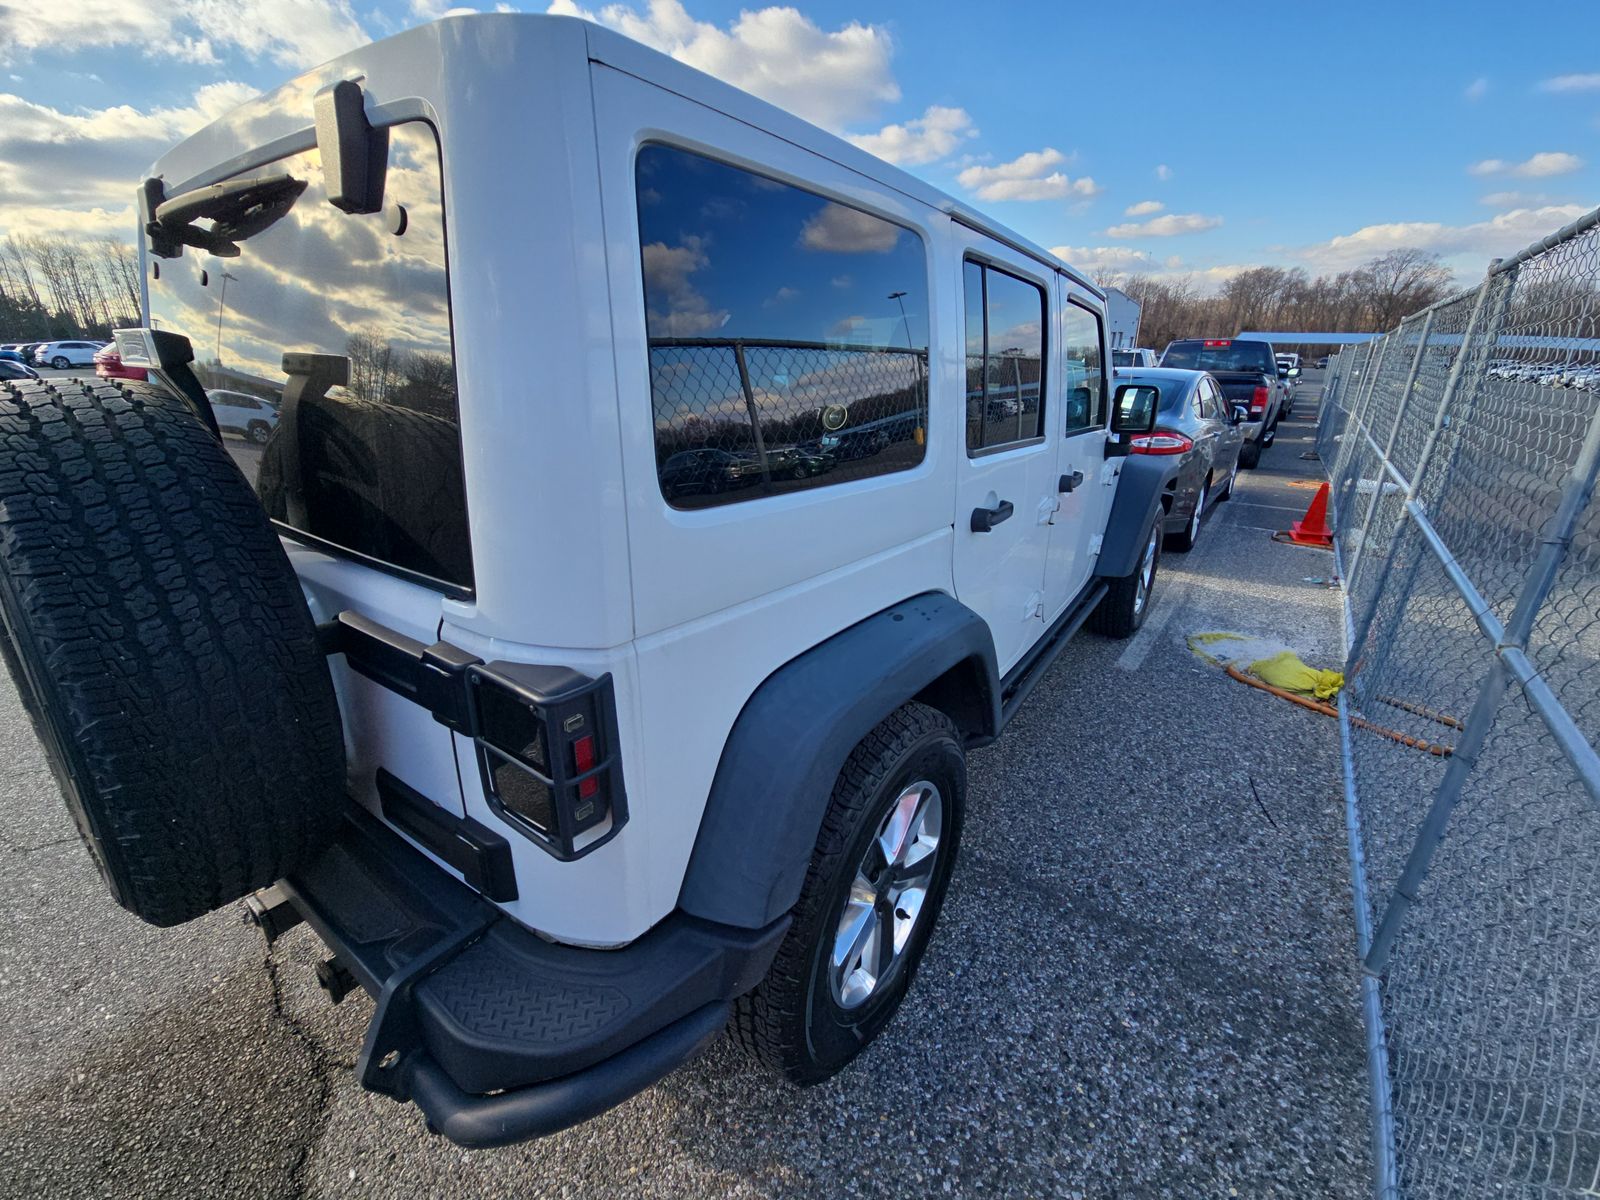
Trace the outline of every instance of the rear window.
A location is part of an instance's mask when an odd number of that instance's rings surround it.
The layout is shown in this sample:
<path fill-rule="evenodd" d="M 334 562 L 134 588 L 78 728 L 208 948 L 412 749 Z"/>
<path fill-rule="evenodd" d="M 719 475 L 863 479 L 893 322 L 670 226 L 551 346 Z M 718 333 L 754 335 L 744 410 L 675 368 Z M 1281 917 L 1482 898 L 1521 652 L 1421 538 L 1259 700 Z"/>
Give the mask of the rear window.
<path fill-rule="evenodd" d="M 1112 355 L 1113 367 L 1134 367 L 1140 364 L 1136 352 L 1130 351 L 1113 350 Z"/>
<path fill-rule="evenodd" d="M 1276 364 L 1270 345 L 1264 342 L 1195 339 L 1175 342 L 1167 347 L 1161 362 L 1162 367 L 1209 371 L 1247 371 L 1276 375 Z"/>
<path fill-rule="evenodd" d="M 281 527 L 312 541 L 454 590 L 470 590 L 472 581 L 448 289 L 440 153 L 431 125 L 411 121 L 391 128 L 383 213 L 348 215 L 327 202 L 316 149 L 285 157 L 251 175 L 286 175 L 304 186 L 280 217 L 239 243 L 238 257 L 220 258 L 190 247 L 177 259 L 155 259 L 149 288 L 151 325 L 187 335 L 194 348 L 197 373 L 218 409 L 226 446 Z M 349 381 L 295 406 L 293 429 L 281 406 L 285 386 L 284 355 L 292 351 L 343 358 Z M 243 396 L 267 402 L 256 409 Z"/>

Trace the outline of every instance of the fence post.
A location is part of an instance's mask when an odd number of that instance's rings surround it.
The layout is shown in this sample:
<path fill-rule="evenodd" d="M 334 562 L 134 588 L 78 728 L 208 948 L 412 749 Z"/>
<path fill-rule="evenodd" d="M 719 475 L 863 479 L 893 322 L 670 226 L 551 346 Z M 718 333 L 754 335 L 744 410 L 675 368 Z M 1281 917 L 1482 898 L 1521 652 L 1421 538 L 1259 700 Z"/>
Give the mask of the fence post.
<path fill-rule="evenodd" d="M 770 467 L 765 447 L 762 426 L 753 395 L 753 390 L 748 370 L 744 344 L 737 341 L 733 347 L 741 386 L 752 428 L 755 448 L 761 465 L 763 485 L 771 485 Z"/>
<path fill-rule="evenodd" d="M 1482 323 L 1487 298 L 1496 285 L 1496 262 L 1479 288 L 1467 325 L 1462 335 L 1462 343 L 1437 404 L 1433 424 L 1415 469 L 1410 478 L 1405 498 L 1406 504 L 1415 499 L 1427 472 L 1442 431 L 1446 426 L 1468 360 L 1474 349 L 1474 338 Z M 1409 516 L 1409 510 L 1404 503 L 1389 541 L 1389 548 L 1367 603 L 1353 626 L 1345 672 L 1348 680 L 1355 675 L 1360 651 L 1366 640 L 1398 552 L 1400 535 Z M 1492 346 L 1504 314 L 1502 305 L 1490 320 L 1489 339 Z M 1510 293 L 1509 277 L 1503 293 L 1508 301 Z"/>
<path fill-rule="evenodd" d="M 1358 543 L 1344 582 L 1347 593 L 1351 593 L 1363 558 L 1372 523 L 1375 518 L 1386 483 L 1382 467 L 1391 462 L 1394 446 L 1413 393 L 1429 338 L 1435 310 L 1432 306 L 1425 314 L 1417 349 L 1414 355 L 1399 397 L 1394 420 L 1385 443 L 1372 497 L 1364 520 L 1361 526 L 1362 536 Z"/>

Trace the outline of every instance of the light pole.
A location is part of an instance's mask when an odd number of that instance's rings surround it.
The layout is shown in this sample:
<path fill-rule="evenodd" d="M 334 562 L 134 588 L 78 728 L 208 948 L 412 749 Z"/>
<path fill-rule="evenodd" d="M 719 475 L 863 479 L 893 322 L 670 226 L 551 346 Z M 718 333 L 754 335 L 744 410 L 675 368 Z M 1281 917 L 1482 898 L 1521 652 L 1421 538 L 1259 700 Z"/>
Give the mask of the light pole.
<path fill-rule="evenodd" d="M 903 301 L 906 292 L 902 290 L 890 293 L 887 298 L 898 302 L 906 332 L 908 350 L 914 350 L 908 318 Z"/>
<path fill-rule="evenodd" d="M 229 280 L 236 280 L 238 279 L 224 268 L 221 273 L 221 289 L 219 299 L 219 309 L 217 321 L 216 356 L 218 368 L 222 366 L 221 352 L 222 329 L 226 294 L 226 285 Z"/>

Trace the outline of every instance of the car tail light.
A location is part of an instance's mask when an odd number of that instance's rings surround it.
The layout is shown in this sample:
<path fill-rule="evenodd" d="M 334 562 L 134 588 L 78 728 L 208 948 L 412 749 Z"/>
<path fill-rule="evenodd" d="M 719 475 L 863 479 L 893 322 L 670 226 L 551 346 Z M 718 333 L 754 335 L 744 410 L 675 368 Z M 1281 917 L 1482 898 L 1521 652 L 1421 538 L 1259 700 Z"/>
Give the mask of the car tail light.
<path fill-rule="evenodd" d="M 1132 436 L 1130 444 L 1131 453 L 1151 455 L 1175 455 L 1185 453 L 1193 448 L 1193 440 L 1178 432 L 1158 429 L 1150 433 Z"/>
<path fill-rule="evenodd" d="M 1261 416 L 1265 414 L 1269 401 L 1269 389 L 1264 385 L 1254 387 L 1250 404 L 1250 412 L 1252 417 Z"/>
<path fill-rule="evenodd" d="M 591 851 L 618 831 L 627 817 L 611 676 L 593 679 L 563 668 L 498 662 L 469 668 L 473 700 L 471 726 L 478 752 L 486 799 L 503 818 L 557 858 L 569 860 Z"/>
<path fill-rule="evenodd" d="M 1207 339 L 1204 343 L 1204 347 L 1227 347 L 1231 346 L 1231 340 L 1213 339 Z"/>

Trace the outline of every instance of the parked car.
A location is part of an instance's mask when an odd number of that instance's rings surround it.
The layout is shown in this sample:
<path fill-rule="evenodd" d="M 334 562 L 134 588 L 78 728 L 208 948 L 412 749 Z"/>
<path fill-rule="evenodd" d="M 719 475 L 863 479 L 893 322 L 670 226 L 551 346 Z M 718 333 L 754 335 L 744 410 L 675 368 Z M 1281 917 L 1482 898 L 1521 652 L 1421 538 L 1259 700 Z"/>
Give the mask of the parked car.
<path fill-rule="evenodd" d="M 1118 369 L 1135 368 L 1153 368 L 1157 366 L 1159 357 L 1154 350 L 1145 348 L 1113 349 L 1112 354 L 1113 366 Z"/>
<path fill-rule="evenodd" d="M 6 347 L 0 347 L 0 361 L 8 361 L 26 364 L 28 360 L 18 349 Z"/>
<path fill-rule="evenodd" d="M 265 444 L 279 421 L 279 409 L 269 402 L 256 396 L 230 389 L 209 389 L 206 393 L 221 432 L 236 434 L 258 444 Z"/>
<path fill-rule="evenodd" d="M 0 380 L 35 379 L 39 378 L 37 371 L 23 363 L 11 360 L 0 360 Z"/>
<path fill-rule="evenodd" d="M 247 104 L 160 157 L 142 189 L 151 272 L 143 329 L 118 332 L 126 362 L 142 347 L 157 380 L 122 383 L 113 440 L 94 419 L 103 389 L 19 384 L 47 437 L 0 441 L 0 590 L 7 661 L 111 894 L 146 921 L 171 926 L 243 899 L 269 937 L 304 919 L 330 949 L 318 977 L 334 997 L 360 985 L 376 1002 L 356 1073 L 366 1087 L 419 1106 L 430 1128 L 466 1145 L 500 1145 L 566 1128 L 648 1087 L 727 1027 L 756 1061 L 800 1084 L 831 1077 L 871 1043 L 911 988 L 958 860 L 970 748 L 994 743 L 1078 628 L 1130 637 L 1150 614 L 1176 461 L 1129 451 L 1157 414 L 1111 380 L 1104 295 L 1089 277 L 931 188 L 832 135 L 608 30 L 563 16 L 462 16 L 359 49 Z M 681 504 L 669 465 L 718 443 L 780 448 L 823 434 L 862 444 L 819 473 L 759 481 Z M 282 419 L 255 466 L 220 447 L 184 397 L 207 385 L 220 421 L 233 400 L 184 333 L 230 364 L 283 375 Z M 215 246 L 236 273 L 220 332 L 193 248 Z M 62 532 L 61 522 L 104 511 L 110 471 L 123 519 L 110 557 L 98 524 Z M 372 313 L 405 313 L 403 357 L 371 337 Z M 507 239 L 507 186 L 538 219 Z M 55 580 L 95 597 L 94 637 Z M 38 475 L 51 478 L 54 520 L 38 520 Z M 762 302 L 820 279 L 804 305 Z M 944 375 L 967 356 L 970 401 Z M 870 1070 L 903 1073 L 902 1056 L 878 1054 Z M 1023 403 L 990 421 L 993 396 Z"/>
<path fill-rule="evenodd" d="M 114 379 L 127 379 L 143 381 L 147 379 L 147 370 L 142 367 L 123 365 L 116 343 L 112 342 L 104 346 L 93 355 L 96 376 L 103 378 Z"/>
<path fill-rule="evenodd" d="M 67 340 L 39 343 L 33 351 L 33 363 L 38 366 L 47 366 L 58 370 L 76 366 L 93 365 L 94 354 L 102 348 L 103 343 L 77 340 Z"/>
<path fill-rule="evenodd" d="M 1221 387 L 1229 403 L 1244 403 L 1248 414 L 1244 426 L 1245 441 L 1240 456 L 1240 465 L 1246 469 L 1256 468 L 1263 450 L 1273 443 L 1284 406 L 1284 390 L 1271 344 L 1263 341 L 1231 339 L 1180 339 L 1169 344 L 1162 356 L 1161 366 L 1209 372 Z"/>
<path fill-rule="evenodd" d="M 1214 505 L 1232 497 L 1238 471 L 1247 406 L 1227 401 L 1217 381 L 1206 372 L 1158 368 L 1119 372 L 1118 388 L 1140 388 L 1154 392 L 1156 396 L 1140 400 L 1156 406 L 1156 426 L 1148 433 L 1131 438 L 1131 453 L 1172 457 L 1178 465 L 1164 525 L 1167 549 L 1187 553 L 1198 539 L 1204 514 Z"/>
<path fill-rule="evenodd" d="M 1315 366 L 1319 369 L 1324 369 L 1328 368 L 1330 356 L 1326 355 L 1322 355 L 1316 361 Z"/>

